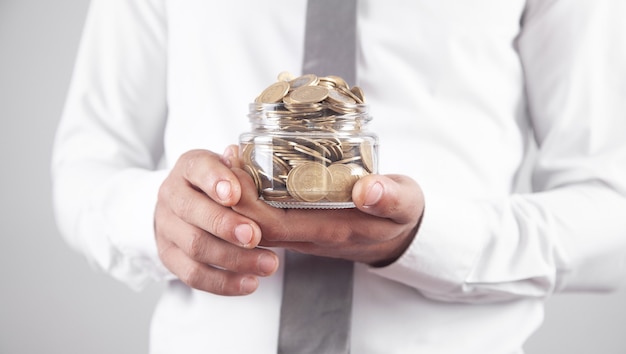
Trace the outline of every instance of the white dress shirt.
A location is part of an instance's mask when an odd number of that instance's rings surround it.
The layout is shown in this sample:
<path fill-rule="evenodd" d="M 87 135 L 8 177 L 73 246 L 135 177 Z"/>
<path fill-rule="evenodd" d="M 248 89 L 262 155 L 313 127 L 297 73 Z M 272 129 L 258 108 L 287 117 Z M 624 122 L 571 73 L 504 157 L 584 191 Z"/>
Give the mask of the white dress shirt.
<path fill-rule="evenodd" d="M 541 325 L 545 299 L 556 291 L 614 289 L 624 279 L 626 246 L 626 44 L 626 1 L 604 0 L 460 0 L 364 1 L 359 1 L 358 84 L 364 91 L 374 119 L 370 128 L 380 137 L 380 172 L 404 174 L 416 179 L 425 192 L 426 210 L 418 235 L 400 259 L 385 268 L 356 265 L 352 329 L 352 353 L 521 353 L 524 341 Z M 152 281 L 169 281 L 152 321 L 151 353 L 276 353 L 283 267 L 275 275 L 261 279 L 259 289 L 250 296 L 224 297 L 190 289 L 168 272 L 158 258 L 153 231 L 153 213 L 159 186 L 179 156 L 190 149 L 205 148 L 220 153 L 248 130 L 247 105 L 283 71 L 301 74 L 305 10 L 305 0 L 248 1 L 232 0 L 219 3 L 200 0 L 94 0 L 87 20 L 73 80 L 55 144 L 53 162 L 55 204 L 59 226 L 68 242 L 99 268 L 137 289 Z M 539 146 L 530 164 L 532 192 L 522 193 L 515 187 L 533 141 Z"/>

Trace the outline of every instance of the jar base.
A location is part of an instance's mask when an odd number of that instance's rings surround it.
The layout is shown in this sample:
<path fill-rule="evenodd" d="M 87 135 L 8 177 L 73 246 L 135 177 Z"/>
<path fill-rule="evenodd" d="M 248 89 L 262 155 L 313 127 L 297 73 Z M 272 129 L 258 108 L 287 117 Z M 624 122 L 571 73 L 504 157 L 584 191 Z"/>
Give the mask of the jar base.
<path fill-rule="evenodd" d="M 309 202 L 287 201 L 273 201 L 265 200 L 261 198 L 264 202 L 275 208 L 288 209 L 342 209 L 355 208 L 355 204 L 352 202 L 315 202 L 313 203 Z"/>

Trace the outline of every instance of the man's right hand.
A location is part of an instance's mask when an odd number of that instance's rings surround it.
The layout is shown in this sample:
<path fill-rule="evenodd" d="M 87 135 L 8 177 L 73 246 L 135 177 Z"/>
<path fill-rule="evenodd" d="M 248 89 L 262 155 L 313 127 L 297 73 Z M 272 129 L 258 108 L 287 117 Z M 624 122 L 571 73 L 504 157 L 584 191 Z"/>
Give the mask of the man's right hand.
<path fill-rule="evenodd" d="M 278 267 L 278 256 L 269 250 L 256 247 L 261 239 L 261 230 L 255 222 L 233 211 L 230 207 L 237 204 L 241 195 L 241 184 L 230 168 L 235 158 L 237 150 L 230 147 L 223 156 L 204 150 L 193 150 L 182 155 L 160 188 L 155 213 L 154 225 L 157 245 L 160 257 L 165 266 L 181 280 L 191 287 L 219 295 L 245 295 L 254 292 L 258 286 L 257 276 L 268 276 L 274 273 Z"/>

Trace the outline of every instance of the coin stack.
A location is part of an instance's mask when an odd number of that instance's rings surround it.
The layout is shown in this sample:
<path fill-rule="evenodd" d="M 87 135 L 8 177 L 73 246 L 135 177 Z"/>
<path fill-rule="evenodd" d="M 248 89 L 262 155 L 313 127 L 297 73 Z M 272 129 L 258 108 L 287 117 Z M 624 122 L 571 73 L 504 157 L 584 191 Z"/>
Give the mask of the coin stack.
<path fill-rule="evenodd" d="M 351 88 L 341 77 L 335 76 L 320 77 L 310 74 L 294 77 L 287 73 L 280 73 L 277 81 L 263 90 L 250 107 L 250 118 L 253 128 L 252 132 L 242 134 L 240 140 L 243 168 L 252 176 L 261 198 L 272 206 L 290 208 L 337 208 L 354 207 L 351 197 L 352 188 L 358 179 L 368 174 L 377 172 L 377 137 L 364 129 L 370 119 L 362 90 L 356 86 Z"/>

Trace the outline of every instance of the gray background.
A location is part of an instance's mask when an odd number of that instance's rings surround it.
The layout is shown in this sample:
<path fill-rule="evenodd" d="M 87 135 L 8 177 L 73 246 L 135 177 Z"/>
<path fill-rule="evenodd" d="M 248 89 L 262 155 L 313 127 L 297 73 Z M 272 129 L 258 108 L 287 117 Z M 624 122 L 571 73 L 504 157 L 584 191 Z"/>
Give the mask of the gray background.
<path fill-rule="evenodd" d="M 133 292 L 125 286 L 90 268 L 82 256 L 72 252 L 64 243 L 57 232 L 51 210 L 49 168 L 50 148 L 68 85 L 80 34 L 88 4 L 87 0 L 0 0 L 0 151 L 2 171 L 0 183 L 0 354 L 29 353 L 146 353 L 150 316 L 161 290 L 160 285 L 153 285 L 141 293 Z M 546 323 L 542 329 L 532 337 L 526 348 L 527 353 L 587 353 L 626 354 L 626 288 L 612 294 L 558 295 L 548 302 Z"/>

